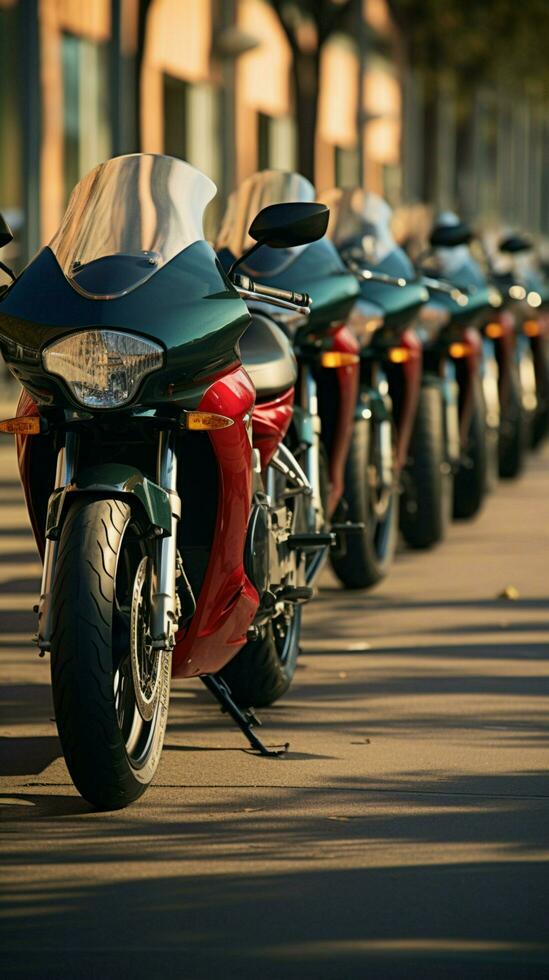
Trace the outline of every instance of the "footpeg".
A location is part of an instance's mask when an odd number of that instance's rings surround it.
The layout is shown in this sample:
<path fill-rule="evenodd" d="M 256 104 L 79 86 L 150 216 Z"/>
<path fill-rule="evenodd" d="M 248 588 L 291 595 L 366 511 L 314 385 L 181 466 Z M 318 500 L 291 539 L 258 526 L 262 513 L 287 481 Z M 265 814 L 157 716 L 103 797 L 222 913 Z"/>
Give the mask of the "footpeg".
<path fill-rule="evenodd" d="M 291 550 L 312 551 L 329 547 L 333 544 L 333 535 L 328 532 L 322 532 L 316 533 L 299 533 L 289 535 L 286 544 Z"/>
<path fill-rule="evenodd" d="M 281 601 L 296 604 L 300 604 L 309 601 L 313 596 L 313 589 L 307 586 L 295 587 L 288 586 L 283 588 L 276 593 L 276 601 L 279 602 Z"/>
<path fill-rule="evenodd" d="M 332 524 L 332 532 L 337 535 L 344 535 L 344 536 L 357 534 L 361 534 L 365 531 L 366 527 L 363 522 L 357 522 L 355 523 L 349 522 L 341 523 Z"/>
<path fill-rule="evenodd" d="M 279 747 L 269 749 L 253 731 L 254 725 L 260 727 L 261 723 L 252 710 L 243 711 L 238 707 L 231 696 L 231 691 L 227 684 L 220 678 L 213 675 L 203 675 L 200 679 L 220 705 L 222 710 L 230 715 L 247 739 L 251 747 L 264 757 L 281 757 L 288 751 L 289 743 L 285 743 Z"/>

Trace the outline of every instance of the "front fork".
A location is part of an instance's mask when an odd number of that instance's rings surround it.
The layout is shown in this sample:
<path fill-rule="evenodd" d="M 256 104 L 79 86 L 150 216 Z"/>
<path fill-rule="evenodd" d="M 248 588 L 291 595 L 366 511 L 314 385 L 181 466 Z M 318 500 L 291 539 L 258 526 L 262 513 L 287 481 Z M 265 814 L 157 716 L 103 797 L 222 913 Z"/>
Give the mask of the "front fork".
<path fill-rule="evenodd" d="M 151 638 L 153 648 L 171 650 L 174 646 L 179 617 L 179 609 L 176 586 L 177 544 L 177 526 L 180 513 L 180 502 L 177 493 L 177 458 L 174 447 L 174 435 L 170 432 L 160 432 L 159 439 L 157 470 L 157 483 L 166 491 L 172 504 L 171 513 L 171 533 L 160 536 L 162 530 L 154 528 L 158 535 L 155 546 L 155 567 L 153 573 L 151 603 Z M 55 532 L 46 530 L 44 560 L 38 609 L 38 629 L 36 639 L 41 655 L 50 650 L 52 625 L 51 618 L 51 597 L 57 562 L 59 532 L 57 528 Z M 74 482 L 78 447 L 78 434 L 67 431 L 64 446 L 58 450 L 54 492 L 65 489 L 69 495 L 69 487 Z"/>
<path fill-rule="evenodd" d="M 447 461 L 454 471 L 459 466 L 461 451 L 459 415 L 459 388 L 456 376 L 456 370 L 454 362 L 449 358 L 444 361 L 442 380 Z"/>
<path fill-rule="evenodd" d="M 58 540 L 48 533 L 46 528 L 44 559 L 38 608 L 38 628 L 36 640 L 41 656 L 50 650 L 51 638 L 51 594 L 54 580 L 58 549 Z M 54 489 L 65 488 L 72 482 L 74 474 L 78 441 L 75 433 L 67 432 L 65 438 L 65 445 L 58 450 Z"/>
<path fill-rule="evenodd" d="M 303 363 L 301 372 L 300 395 L 300 405 L 305 415 L 308 431 L 305 436 L 305 454 L 304 469 L 312 489 L 310 500 L 310 527 L 319 532 L 324 528 L 325 518 L 321 489 L 320 470 L 320 457 L 321 423 L 318 408 L 317 384 L 308 365 Z"/>
<path fill-rule="evenodd" d="M 393 436 L 393 412 L 387 377 L 381 365 L 377 365 L 375 375 L 375 387 L 365 388 L 361 391 L 356 418 L 364 418 L 369 420 L 374 443 L 374 455 L 377 465 L 380 489 L 387 492 L 393 488 L 395 477 L 395 450 Z"/>
<path fill-rule="evenodd" d="M 157 464 L 157 484 L 170 494 L 170 499 L 173 503 L 171 517 L 171 535 L 158 538 L 156 542 L 155 566 L 153 578 L 151 608 L 151 635 L 153 648 L 164 650 L 173 650 L 180 614 L 178 603 L 176 585 L 177 543 L 177 530 L 180 511 L 180 503 L 177 491 L 177 456 L 175 450 L 173 432 L 160 431 Z"/>
<path fill-rule="evenodd" d="M 499 373 L 493 340 L 483 336 L 482 343 L 483 348 L 482 367 L 482 384 L 486 410 L 486 420 L 488 428 L 497 432 L 500 424 L 500 418 Z"/>

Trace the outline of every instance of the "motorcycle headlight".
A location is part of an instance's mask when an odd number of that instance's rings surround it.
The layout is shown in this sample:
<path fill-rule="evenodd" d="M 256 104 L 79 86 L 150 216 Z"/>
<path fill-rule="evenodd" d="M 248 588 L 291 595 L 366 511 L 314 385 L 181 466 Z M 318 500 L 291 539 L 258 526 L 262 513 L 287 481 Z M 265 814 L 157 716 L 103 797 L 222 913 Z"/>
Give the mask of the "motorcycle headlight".
<path fill-rule="evenodd" d="M 43 364 L 46 371 L 62 378 L 77 401 L 85 407 L 103 409 L 116 408 L 130 401 L 143 377 L 163 366 L 163 350 L 158 344 L 134 335 L 112 330 L 92 329 L 73 334 L 51 345 L 43 351 Z"/>

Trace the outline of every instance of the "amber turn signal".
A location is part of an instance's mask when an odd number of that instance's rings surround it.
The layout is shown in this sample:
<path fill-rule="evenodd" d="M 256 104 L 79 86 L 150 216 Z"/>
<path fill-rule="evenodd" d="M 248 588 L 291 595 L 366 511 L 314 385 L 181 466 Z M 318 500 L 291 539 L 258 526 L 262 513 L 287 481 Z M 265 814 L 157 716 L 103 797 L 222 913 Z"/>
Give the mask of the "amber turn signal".
<path fill-rule="evenodd" d="M 485 329 L 485 333 L 488 338 L 493 339 L 497 339 L 502 337 L 504 332 L 503 326 L 499 323 L 495 322 L 491 322 L 486 325 Z"/>
<path fill-rule="evenodd" d="M 338 368 L 350 366 L 358 363 L 360 359 L 358 354 L 346 352 L 330 351 L 326 351 L 321 354 L 320 361 L 322 367 L 327 368 Z"/>
<path fill-rule="evenodd" d="M 30 436 L 39 435 L 41 432 L 41 420 L 39 416 L 23 416 L 5 420 L 0 422 L 0 432 L 8 434 L 17 434 Z"/>
<path fill-rule="evenodd" d="M 394 364 L 400 364 L 405 363 L 410 360 L 411 354 L 410 350 L 404 347 L 394 347 L 389 349 L 388 356 L 389 361 Z"/>
<path fill-rule="evenodd" d="M 223 429 L 234 425 L 234 420 L 228 417 L 219 414 L 200 411 L 184 411 L 182 419 L 183 427 L 190 430 L 199 431 L 209 431 Z"/>
<path fill-rule="evenodd" d="M 450 356 L 454 359 L 459 359 L 467 357 L 471 354 L 473 349 L 471 345 L 467 343 L 459 342 L 455 342 L 450 344 L 449 351 Z"/>
<path fill-rule="evenodd" d="M 536 337 L 540 335 L 541 330 L 539 322 L 536 320 L 526 320 L 523 324 L 523 330 L 526 336 L 531 337 Z"/>

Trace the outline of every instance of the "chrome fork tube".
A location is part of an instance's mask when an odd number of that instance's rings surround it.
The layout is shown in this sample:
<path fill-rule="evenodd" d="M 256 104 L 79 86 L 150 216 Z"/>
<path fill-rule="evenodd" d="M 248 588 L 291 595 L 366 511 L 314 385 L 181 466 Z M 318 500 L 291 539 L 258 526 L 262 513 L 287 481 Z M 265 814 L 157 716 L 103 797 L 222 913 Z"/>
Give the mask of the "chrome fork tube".
<path fill-rule="evenodd" d="M 51 592 L 54 579 L 58 548 L 58 540 L 47 536 L 45 543 L 44 560 L 38 609 L 38 630 L 36 640 L 41 651 L 45 652 L 50 649 L 51 639 Z M 76 433 L 67 432 L 64 446 L 58 450 L 55 480 L 55 489 L 60 489 L 67 486 L 72 480 L 74 475 L 77 446 L 78 445 Z"/>
<path fill-rule="evenodd" d="M 155 566 L 152 589 L 152 604 L 151 629 L 153 648 L 169 650 L 174 646 L 178 623 L 176 582 L 177 540 L 177 530 L 180 513 L 180 503 L 177 491 L 177 458 L 174 447 L 174 435 L 170 432 L 161 432 L 159 438 L 157 472 L 157 483 L 169 493 L 172 504 L 171 534 L 158 539 L 156 543 Z"/>
<path fill-rule="evenodd" d="M 316 530 L 322 529 L 324 519 L 320 487 L 320 446 L 321 424 L 318 409 L 317 385 L 308 366 L 304 365 L 302 369 L 301 386 L 301 403 L 303 408 L 308 414 L 311 421 L 312 435 L 311 444 L 307 447 L 305 455 L 305 471 L 312 489 L 311 500 L 312 512 L 312 521 Z"/>

